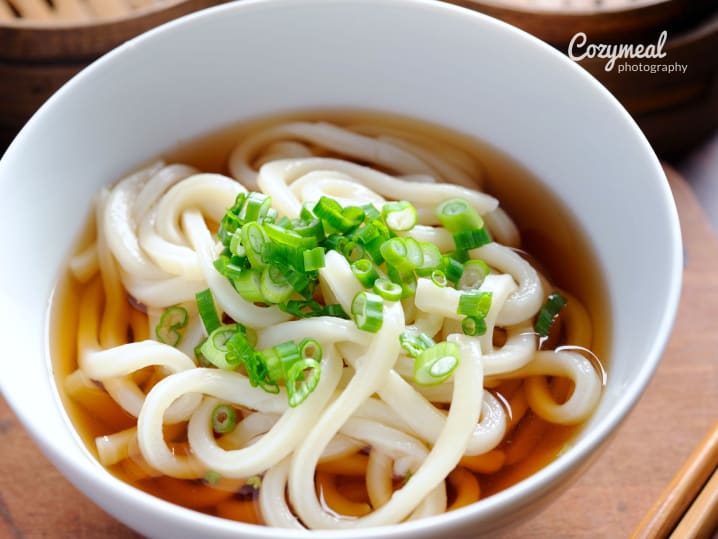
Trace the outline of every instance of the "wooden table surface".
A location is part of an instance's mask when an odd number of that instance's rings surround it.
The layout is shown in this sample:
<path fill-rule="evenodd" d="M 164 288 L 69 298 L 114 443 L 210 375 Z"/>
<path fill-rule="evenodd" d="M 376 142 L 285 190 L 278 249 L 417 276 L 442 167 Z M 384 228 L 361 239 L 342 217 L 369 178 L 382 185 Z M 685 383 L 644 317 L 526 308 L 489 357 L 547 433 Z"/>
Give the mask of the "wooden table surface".
<path fill-rule="evenodd" d="M 689 185 L 674 173 L 668 172 L 682 223 L 685 248 L 684 288 L 675 328 L 661 365 L 643 397 L 612 441 L 588 471 L 547 509 L 525 524 L 498 538 L 626 538 L 660 494 L 695 446 L 718 417 L 718 332 L 715 321 L 718 313 L 718 243 Z M 100 510 L 68 483 L 48 462 L 33 444 L 5 403 L 0 398 L 0 538 L 137 538 L 136 534 Z"/>

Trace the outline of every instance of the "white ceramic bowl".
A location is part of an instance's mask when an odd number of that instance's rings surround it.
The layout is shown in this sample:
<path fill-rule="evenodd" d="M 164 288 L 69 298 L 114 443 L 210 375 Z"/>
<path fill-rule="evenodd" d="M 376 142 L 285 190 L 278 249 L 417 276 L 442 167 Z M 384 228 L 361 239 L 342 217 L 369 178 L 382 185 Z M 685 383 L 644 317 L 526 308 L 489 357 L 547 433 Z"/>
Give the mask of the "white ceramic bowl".
<path fill-rule="evenodd" d="M 138 37 L 101 59 L 64 86 L 29 122 L 0 161 L 0 247 L 4 256 L 0 269 L 0 341 L 3 345 L 0 381 L 4 395 L 46 455 L 71 481 L 108 512 L 145 535 L 156 537 L 297 537 L 301 534 L 238 524 L 186 510 L 145 494 L 118 481 L 91 459 L 72 431 L 51 380 L 47 341 L 47 305 L 55 280 L 97 188 L 183 139 L 189 139 L 239 119 L 287 110 L 322 107 L 375 109 L 431 121 L 490 142 L 533 172 L 570 207 L 594 244 L 610 290 L 612 342 L 608 383 L 599 408 L 572 448 L 552 464 L 521 483 L 472 506 L 443 516 L 371 531 L 375 538 L 473 537 L 518 519 L 552 499 L 617 427 L 639 397 L 657 365 L 670 332 L 680 294 L 681 246 L 676 210 L 662 170 L 649 145 L 625 111 L 601 86 L 560 54 L 526 34 L 481 15 L 441 3 L 409 0 L 282 0 L 237 2 L 195 14 Z M 341 537 L 365 537 L 362 531 L 340 533 Z"/>

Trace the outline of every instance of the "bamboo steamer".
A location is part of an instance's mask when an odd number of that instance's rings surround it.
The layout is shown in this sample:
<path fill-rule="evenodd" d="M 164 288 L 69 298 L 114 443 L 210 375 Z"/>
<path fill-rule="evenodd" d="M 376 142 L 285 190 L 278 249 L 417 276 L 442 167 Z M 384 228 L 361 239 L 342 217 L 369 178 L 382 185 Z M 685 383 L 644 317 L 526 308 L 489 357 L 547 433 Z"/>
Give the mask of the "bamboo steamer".
<path fill-rule="evenodd" d="M 40 105 L 66 81 L 88 64 L 106 52 L 135 36 L 162 23 L 197 10 L 218 4 L 225 0 L 0 0 L 0 152 Z"/>
<path fill-rule="evenodd" d="M 678 156 L 698 144 L 718 128 L 718 0 L 450 0 L 454 3 L 489 14 L 532 33 L 567 54 L 571 40 L 577 32 L 584 32 L 590 44 L 657 44 L 661 32 L 666 31 L 668 38 L 663 49 L 667 53 L 664 59 L 620 59 L 613 70 L 605 70 L 607 59 L 587 58 L 577 62 L 605 85 L 622 103 L 636 120 L 657 152 L 664 157 Z M 687 66 L 686 72 L 632 71 L 644 65 L 676 63 Z M 618 65 L 626 63 L 626 70 L 619 72 Z"/>

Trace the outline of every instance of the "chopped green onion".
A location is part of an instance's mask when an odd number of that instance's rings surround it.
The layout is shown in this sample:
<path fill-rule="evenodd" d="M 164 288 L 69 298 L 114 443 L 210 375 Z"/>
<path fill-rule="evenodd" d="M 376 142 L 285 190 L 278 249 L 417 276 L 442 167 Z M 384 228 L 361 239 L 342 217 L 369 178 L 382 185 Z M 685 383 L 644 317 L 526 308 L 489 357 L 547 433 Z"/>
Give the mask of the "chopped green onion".
<path fill-rule="evenodd" d="M 378 295 L 365 291 L 356 294 L 352 302 L 351 310 L 356 325 L 359 329 L 373 333 L 378 331 L 381 327 L 383 323 L 383 299 Z"/>
<path fill-rule="evenodd" d="M 271 199 L 269 196 L 256 192 L 252 192 L 247 195 L 238 216 L 238 217 L 246 223 L 253 222 L 262 222 L 267 215 L 271 207 Z"/>
<path fill-rule="evenodd" d="M 390 266 L 387 271 L 389 278 L 394 282 L 400 285 L 402 289 L 402 299 L 413 295 L 416 291 L 417 283 L 417 279 L 414 271 L 400 271 L 395 268 Z"/>
<path fill-rule="evenodd" d="M 457 314 L 460 314 L 482 318 L 486 317 L 490 309 L 492 301 L 493 292 L 482 292 L 473 290 L 473 291 L 463 293 L 460 295 L 459 302 L 457 309 Z"/>
<path fill-rule="evenodd" d="M 289 369 L 286 379 L 286 387 L 288 395 L 290 407 L 295 407 L 302 403 L 315 390 L 320 378 L 321 372 L 321 367 L 318 361 L 311 358 L 306 358 L 294 363 Z"/>
<path fill-rule="evenodd" d="M 234 368 L 227 359 L 228 348 L 227 343 L 234 335 L 241 331 L 239 324 L 232 324 L 218 327 L 212 332 L 200 347 L 200 351 L 204 358 L 213 365 L 221 369 L 230 370 Z M 237 363 L 236 360 L 231 363 Z"/>
<path fill-rule="evenodd" d="M 181 306 L 176 305 L 168 308 L 164 311 L 155 329 L 155 334 L 159 342 L 173 346 L 178 346 L 181 342 L 182 338 L 182 334 L 181 330 L 187 326 L 189 318 L 187 309 Z"/>
<path fill-rule="evenodd" d="M 245 484 L 251 486 L 253 489 L 258 490 L 260 489 L 262 484 L 262 480 L 260 476 L 256 475 L 255 475 L 246 479 Z"/>
<path fill-rule="evenodd" d="M 465 262 L 463 272 L 461 277 L 457 283 L 457 288 L 463 290 L 478 289 L 487 275 L 490 273 L 490 268 L 483 260 L 473 259 Z"/>
<path fill-rule="evenodd" d="M 266 223 L 262 227 L 268 238 L 273 242 L 299 249 L 310 249 L 316 247 L 317 243 L 316 239 L 312 236 L 303 236 L 292 230 L 273 223 Z"/>
<path fill-rule="evenodd" d="M 242 244 L 244 246 L 246 255 L 250 263 L 253 268 L 263 268 L 266 264 L 263 259 L 262 253 L 265 245 L 270 241 L 262 226 L 255 222 L 251 222 L 242 226 L 241 230 Z"/>
<path fill-rule="evenodd" d="M 372 220 L 381 218 L 381 213 L 373 204 L 369 203 L 362 206 L 361 207 L 365 214 L 366 218 Z"/>
<path fill-rule="evenodd" d="M 312 359 L 320 363 L 323 355 L 323 350 L 320 344 L 316 339 L 310 338 L 305 338 L 300 342 L 299 347 L 299 352 L 302 359 Z"/>
<path fill-rule="evenodd" d="M 395 232 L 402 232 L 411 230 L 417 223 L 418 219 L 416 210 L 410 202 L 406 201 L 398 201 L 396 202 L 386 202 L 382 208 L 381 215 L 388 228 Z"/>
<path fill-rule="evenodd" d="M 437 344 L 421 352 L 419 356 L 415 359 L 414 368 L 414 379 L 418 385 L 435 385 L 440 384 L 449 378 L 459 363 L 459 348 L 455 343 L 444 341 Z"/>
<path fill-rule="evenodd" d="M 370 260 L 362 258 L 351 263 L 351 269 L 354 275 L 365 288 L 371 288 L 379 277 L 378 273 Z"/>
<path fill-rule="evenodd" d="M 313 238 L 317 243 L 324 238 L 324 233 L 321 221 L 315 217 L 309 220 L 303 220 L 294 224 L 293 229 L 297 234 L 304 237 Z"/>
<path fill-rule="evenodd" d="M 279 305 L 280 309 L 299 318 L 306 318 L 320 316 L 324 313 L 324 309 L 321 304 L 313 300 L 291 300 L 283 304 Z"/>
<path fill-rule="evenodd" d="M 478 213 L 465 199 L 457 198 L 453 198 L 444 201 L 437 206 L 436 211 L 436 215 L 443 226 L 452 234 L 456 234 L 463 231 L 481 228 L 483 225 L 483 221 Z"/>
<path fill-rule="evenodd" d="M 398 271 L 403 272 L 413 270 L 416 266 L 409 258 L 407 244 L 404 238 L 394 237 L 383 243 L 380 248 L 380 252 L 388 267 L 392 267 Z"/>
<path fill-rule="evenodd" d="M 418 242 L 422 251 L 423 259 L 421 266 L 417 270 L 417 274 L 420 276 L 425 276 L 430 275 L 433 270 L 440 268 L 442 256 L 438 248 L 432 244 L 424 242 Z"/>
<path fill-rule="evenodd" d="M 546 337 L 549 333 L 555 318 L 559 312 L 565 305 L 567 301 L 563 295 L 556 291 L 550 294 L 538 314 L 534 330 L 542 337 Z"/>
<path fill-rule="evenodd" d="M 413 238 L 407 236 L 404 240 L 406 246 L 407 254 L 407 258 L 414 268 L 418 268 L 422 266 L 424 261 L 423 250 L 419 242 Z"/>
<path fill-rule="evenodd" d="M 364 255 L 364 248 L 360 244 L 353 241 L 347 241 L 343 246 L 341 251 L 345 258 L 351 263 L 361 259 Z"/>
<path fill-rule="evenodd" d="M 234 255 L 241 256 L 246 256 L 246 250 L 241 242 L 241 230 L 234 232 L 231 236 L 230 240 L 229 247 L 230 252 Z"/>
<path fill-rule="evenodd" d="M 330 316 L 349 320 L 349 317 L 340 304 L 329 304 L 324 307 L 322 315 Z"/>
<path fill-rule="evenodd" d="M 264 300 L 260 285 L 262 272 L 258 269 L 247 269 L 242 272 L 238 278 L 236 278 L 232 281 L 235 289 L 245 300 L 253 303 L 256 302 L 263 302 Z"/>
<path fill-rule="evenodd" d="M 493 241 L 486 228 L 477 228 L 479 229 L 465 230 L 454 234 L 453 237 L 457 250 L 462 251 L 466 251 L 480 247 Z"/>
<path fill-rule="evenodd" d="M 287 280 L 285 276 L 277 266 L 266 266 L 263 271 L 260 280 L 260 288 L 264 303 L 279 304 L 287 300 L 295 292 L 292 286 Z"/>
<path fill-rule="evenodd" d="M 222 478 L 221 474 L 213 470 L 209 470 L 205 473 L 204 480 L 211 485 L 216 485 Z"/>
<path fill-rule="evenodd" d="M 448 281 L 444 272 L 438 269 L 432 271 L 430 277 L 432 282 L 438 287 L 442 288 L 447 287 Z"/>
<path fill-rule="evenodd" d="M 324 267 L 325 265 L 325 255 L 323 247 L 315 247 L 315 248 L 303 251 L 303 267 L 304 271 L 314 271 Z"/>
<path fill-rule="evenodd" d="M 269 378 L 276 381 L 282 379 L 286 379 L 288 371 L 295 363 L 301 359 L 299 347 L 294 341 L 288 341 L 272 347 L 271 351 L 265 351 L 262 353 L 265 361 Z"/>
<path fill-rule="evenodd" d="M 364 220 L 365 216 L 364 212 L 361 208 L 354 206 L 349 206 L 344 208 L 335 200 L 328 197 L 322 196 L 313 209 L 314 214 L 322 221 L 325 229 L 334 230 L 344 233 L 350 232 L 358 227 Z"/>
<path fill-rule="evenodd" d="M 463 333 L 470 336 L 478 336 L 483 335 L 487 332 L 487 327 L 485 318 L 474 316 L 469 315 L 464 318 L 461 323 Z"/>
<path fill-rule="evenodd" d="M 403 290 L 401 285 L 397 284 L 386 278 L 377 278 L 373 284 L 373 288 L 374 292 L 387 301 L 399 301 L 402 297 Z"/>
<path fill-rule="evenodd" d="M 410 356 L 416 358 L 425 350 L 432 347 L 436 344 L 434 340 L 424 332 L 416 332 L 404 331 L 399 338 L 401 347 L 405 349 Z"/>
<path fill-rule="evenodd" d="M 212 333 L 215 329 L 221 325 L 215 306 L 212 294 L 209 288 L 196 294 L 195 297 L 199 313 L 207 334 Z"/>
<path fill-rule="evenodd" d="M 463 273 L 464 265 L 453 257 L 447 255 L 443 255 L 441 259 L 441 264 L 440 268 L 445 274 L 448 280 L 455 283 L 459 281 Z"/>
<path fill-rule="evenodd" d="M 212 416 L 212 424 L 214 432 L 218 434 L 225 434 L 235 430 L 237 423 L 237 415 L 234 408 L 225 404 L 219 404 L 213 409 Z"/>

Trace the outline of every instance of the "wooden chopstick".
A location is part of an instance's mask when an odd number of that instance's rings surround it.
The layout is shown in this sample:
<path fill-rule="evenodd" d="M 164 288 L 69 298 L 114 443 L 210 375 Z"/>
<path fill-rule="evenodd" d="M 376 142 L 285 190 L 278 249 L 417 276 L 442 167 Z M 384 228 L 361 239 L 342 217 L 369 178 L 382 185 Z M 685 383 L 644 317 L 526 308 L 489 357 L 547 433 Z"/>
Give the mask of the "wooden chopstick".
<path fill-rule="evenodd" d="M 708 433 L 692 453 L 658 500 L 631 535 L 631 539 L 652 539 L 668 537 L 691 503 L 702 489 L 705 493 L 700 505 L 696 509 L 696 514 L 701 514 L 702 508 L 707 507 L 709 514 L 711 501 L 715 504 L 715 495 L 718 491 L 716 472 L 718 465 L 718 422 L 716 422 Z M 711 475 L 710 484 L 705 484 Z M 713 487 L 713 494 L 709 489 Z M 693 524 L 699 523 L 696 519 Z M 709 522 L 704 525 L 709 527 Z"/>
<path fill-rule="evenodd" d="M 699 494 L 674 530 L 670 537 L 676 539 L 687 537 L 694 539 L 707 539 L 718 526 L 718 468 L 716 468 L 711 477 Z"/>

